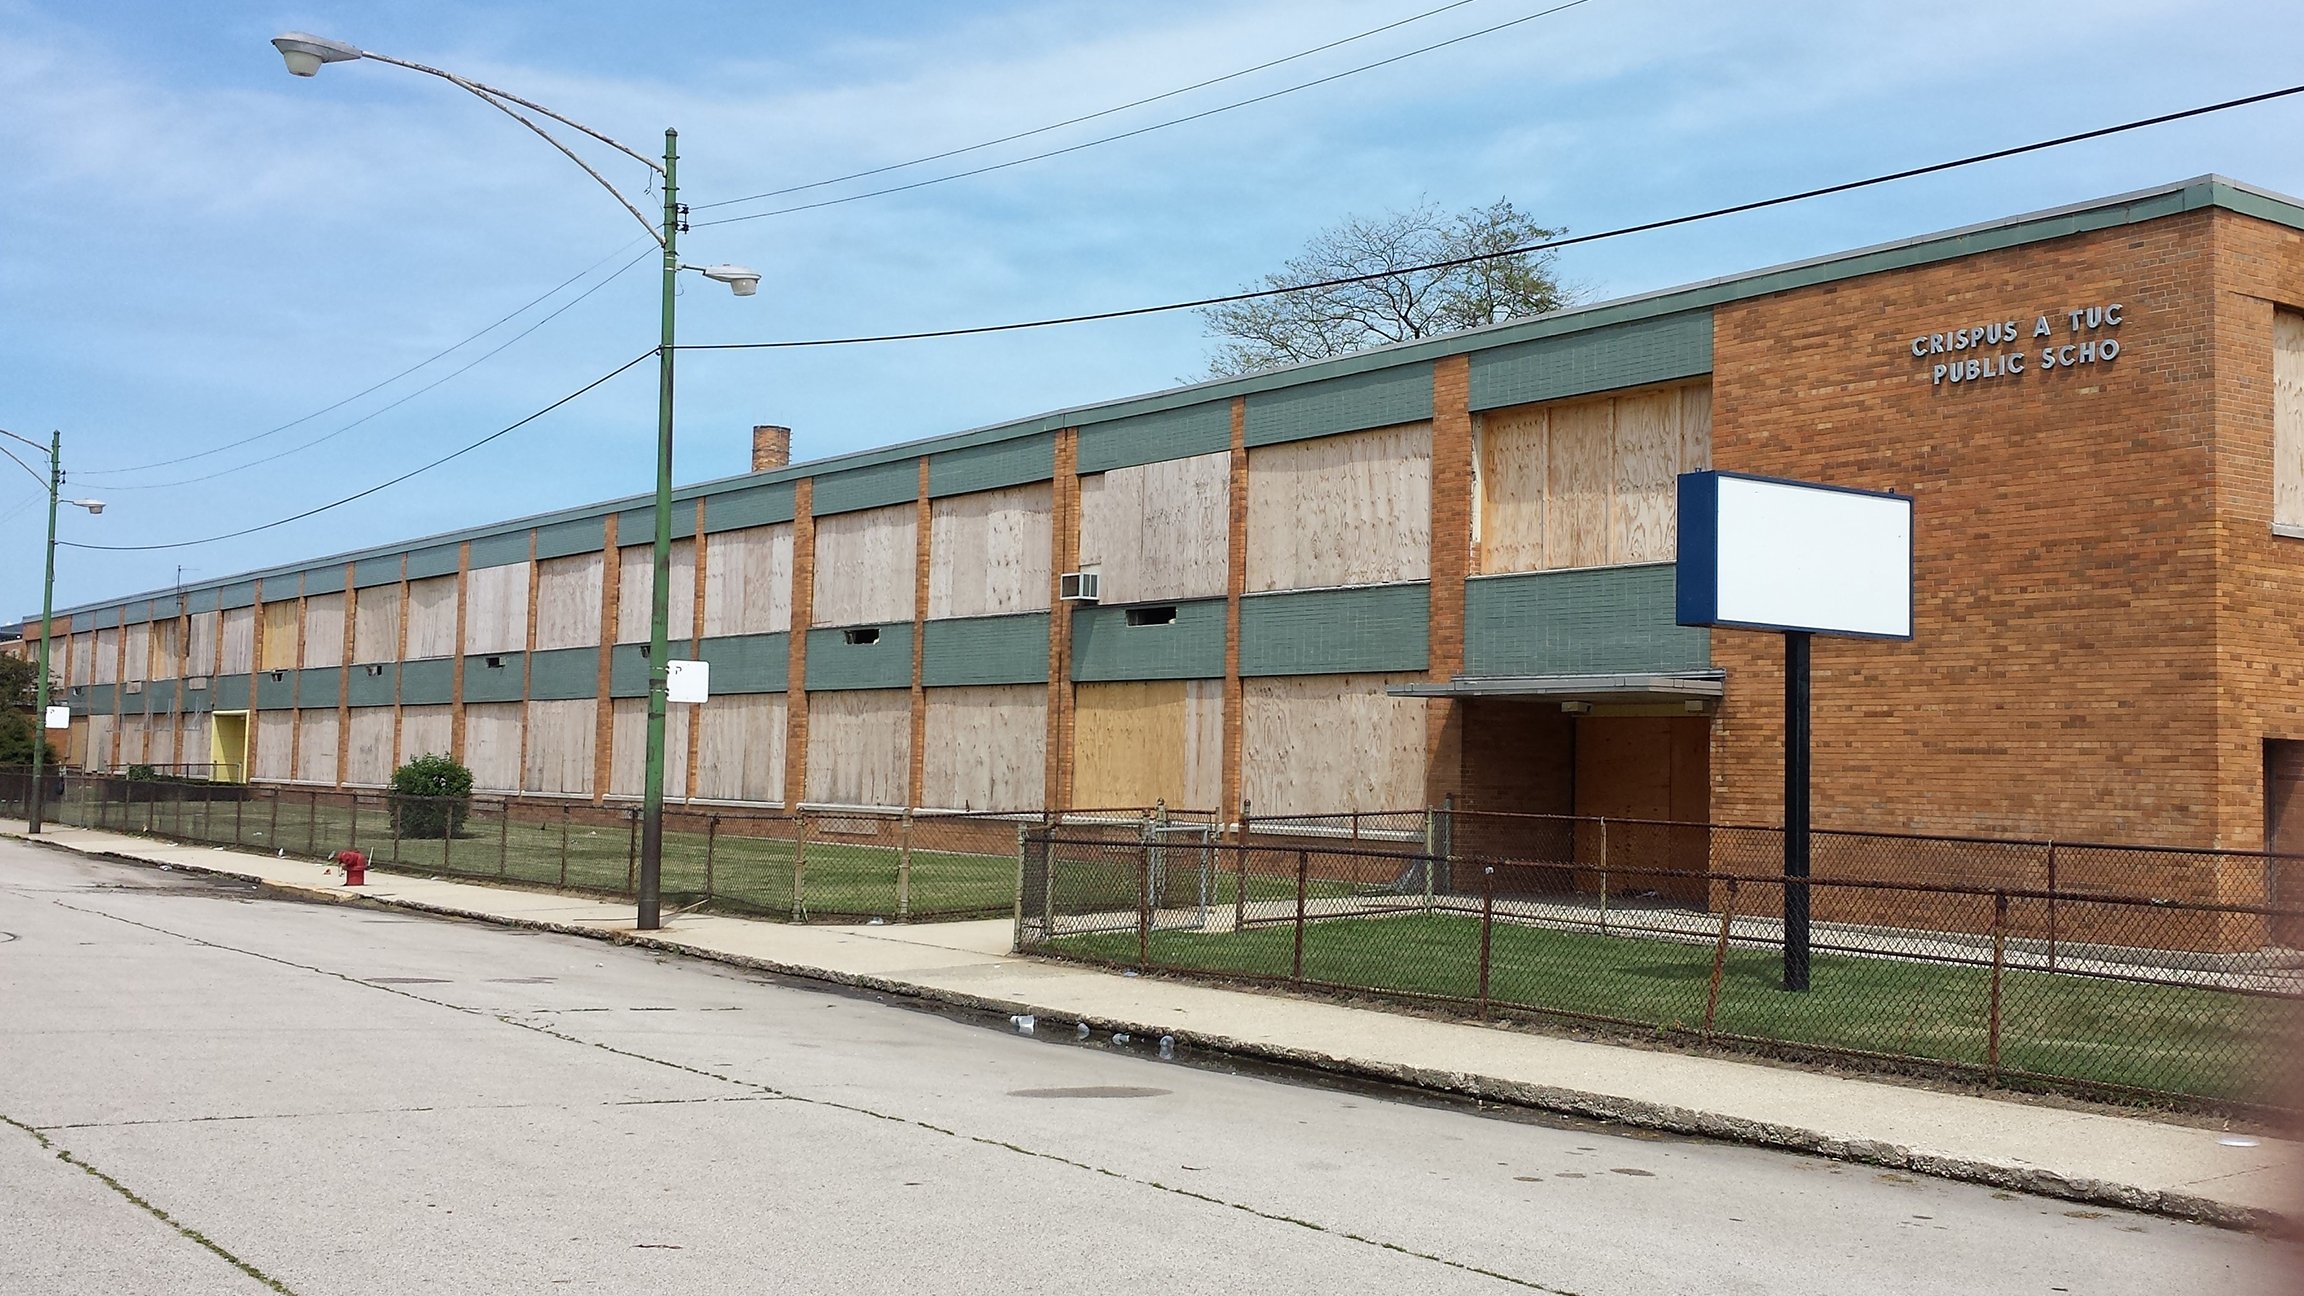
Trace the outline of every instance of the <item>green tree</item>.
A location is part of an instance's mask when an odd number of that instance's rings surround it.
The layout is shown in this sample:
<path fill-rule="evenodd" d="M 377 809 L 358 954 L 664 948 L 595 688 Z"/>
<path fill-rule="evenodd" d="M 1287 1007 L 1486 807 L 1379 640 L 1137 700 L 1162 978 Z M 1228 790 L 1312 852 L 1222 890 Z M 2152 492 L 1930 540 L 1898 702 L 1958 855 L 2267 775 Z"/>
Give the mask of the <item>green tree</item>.
<path fill-rule="evenodd" d="M 33 743 L 40 732 L 38 718 L 32 714 L 37 702 L 38 664 L 34 658 L 0 655 L 0 767 L 29 766 L 33 757 Z M 53 744 L 49 742 L 42 760 L 52 765 L 60 765 L 60 759 Z"/>
<path fill-rule="evenodd" d="M 460 832 L 468 814 L 473 777 L 469 769 L 446 754 L 425 754 L 415 757 L 396 770 L 390 783 L 399 833 L 402 838 L 446 838 Z"/>
<path fill-rule="evenodd" d="M 15 711 L 29 710 L 37 704 L 38 664 L 36 658 L 0 654 L 0 709 Z M 51 696 L 55 693 L 55 680 L 51 674 Z"/>
<path fill-rule="evenodd" d="M 14 709 L 0 711 L 0 768 L 27 767 L 32 763 L 36 728 L 30 717 Z M 54 744 L 49 743 L 41 759 L 51 768 L 61 768 L 61 759 Z"/>
<path fill-rule="evenodd" d="M 1199 312 L 1210 336 L 1220 343 L 1208 366 L 1211 378 L 1343 355 L 1373 346 L 1407 341 L 1550 312 L 1574 303 L 1576 292 L 1559 280 L 1551 252 L 1501 253 L 1560 236 L 1565 231 L 1539 225 L 1506 199 L 1454 213 L 1443 212 L 1427 198 L 1407 209 L 1348 219 L 1316 235 L 1277 272 L 1251 286 L 1263 290 L 1365 275 L 1377 276 L 1363 281 L 1208 307 Z M 1464 264 L 1422 268 L 1465 258 L 1482 258 Z"/>

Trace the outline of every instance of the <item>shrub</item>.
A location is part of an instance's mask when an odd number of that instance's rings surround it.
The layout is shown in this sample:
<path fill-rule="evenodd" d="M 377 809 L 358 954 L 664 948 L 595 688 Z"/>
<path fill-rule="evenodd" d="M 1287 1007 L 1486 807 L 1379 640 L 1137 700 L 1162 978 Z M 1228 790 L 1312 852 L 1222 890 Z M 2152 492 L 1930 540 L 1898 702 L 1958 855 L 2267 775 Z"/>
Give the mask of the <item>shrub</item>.
<path fill-rule="evenodd" d="M 469 769 L 446 754 L 424 754 L 409 761 L 394 772 L 391 785 L 397 830 L 402 838 L 442 838 L 460 834 L 468 814 L 474 778 Z"/>
<path fill-rule="evenodd" d="M 0 710 L 0 767 L 29 766 L 32 761 L 36 729 L 31 719 L 11 711 Z M 43 744 L 45 749 L 43 763 L 53 768 L 62 764 L 53 744 Z"/>

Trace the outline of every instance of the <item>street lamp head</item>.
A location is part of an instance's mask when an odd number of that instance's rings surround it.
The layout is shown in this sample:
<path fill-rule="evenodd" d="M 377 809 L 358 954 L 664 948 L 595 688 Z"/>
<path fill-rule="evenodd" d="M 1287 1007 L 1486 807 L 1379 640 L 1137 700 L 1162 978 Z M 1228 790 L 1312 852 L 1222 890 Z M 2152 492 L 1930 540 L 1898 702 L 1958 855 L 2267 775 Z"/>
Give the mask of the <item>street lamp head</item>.
<path fill-rule="evenodd" d="M 72 499 L 63 502 L 85 509 L 92 515 L 100 515 L 104 510 L 106 506 L 104 501 L 92 499 Z"/>
<path fill-rule="evenodd" d="M 727 284 L 735 296 L 744 297 L 755 295 L 761 277 L 759 272 L 734 264 L 723 263 L 702 268 L 701 273 L 710 279 Z"/>
<path fill-rule="evenodd" d="M 362 50 L 345 43 L 301 32 L 289 32 L 274 38 L 271 42 L 284 58 L 288 72 L 299 77 L 313 77 L 323 64 L 363 58 Z"/>

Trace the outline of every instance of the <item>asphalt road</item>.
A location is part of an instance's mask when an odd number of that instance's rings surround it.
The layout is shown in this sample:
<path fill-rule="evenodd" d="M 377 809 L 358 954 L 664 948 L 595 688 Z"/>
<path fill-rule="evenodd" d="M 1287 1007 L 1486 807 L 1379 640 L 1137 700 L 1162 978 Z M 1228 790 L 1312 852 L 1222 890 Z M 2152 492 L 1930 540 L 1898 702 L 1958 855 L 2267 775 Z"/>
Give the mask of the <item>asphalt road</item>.
<path fill-rule="evenodd" d="M 1499 1293 L 2058 1293 L 2274 1292 L 2296 1253 L 2251 1236 L 1764 1151 L 1515 1119 L 1243 1075 L 1073 1042 L 1068 1024 L 1042 1022 L 1034 1039 L 904 1007 L 592 942 L 356 908 L 266 900 L 248 888 L 0 843 L 0 1285 L 4 1293 L 821 1292 Z"/>

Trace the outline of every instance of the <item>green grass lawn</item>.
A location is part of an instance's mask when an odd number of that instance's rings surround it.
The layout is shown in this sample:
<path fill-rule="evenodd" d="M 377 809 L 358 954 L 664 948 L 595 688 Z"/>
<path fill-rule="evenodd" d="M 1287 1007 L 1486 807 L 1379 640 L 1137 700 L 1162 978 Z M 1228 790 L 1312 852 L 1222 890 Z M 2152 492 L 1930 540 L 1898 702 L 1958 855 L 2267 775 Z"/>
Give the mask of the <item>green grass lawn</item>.
<path fill-rule="evenodd" d="M 2247 1099 L 2283 1056 L 2290 1003 L 2205 989 L 2008 970 L 2002 980 L 2001 1066 L 2007 1070 L 2197 1098 Z M 1730 950 L 1714 1030 L 1726 1035 L 1973 1065 L 1987 1062 L 1989 969 L 1820 953 L 1813 957 L 1811 991 L 1797 995 L 1780 989 L 1781 959 L 1773 950 Z M 1697 1030 L 1702 1025 L 1713 956 L 1712 946 L 1597 935 L 1499 922 L 1492 932 L 1490 993 L 1496 1004 L 1593 1016 L 1676 1030 Z M 1437 915 L 1318 920 L 1305 928 L 1304 975 L 1308 981 L 1396 994 L 1467 999 L 1477 996 L 1479 921 L 1471 916 Z M 1292 969 L 1293 924 L 1230 933 L 1157 932 L 1150 949 L 1155 966 L 1192 972 L 1286 978 Z M 1136 936 L 1130 932 L 1065 936 L 1048 944 L 1049 952 L 1129 964 L 1136 959 Z"/>

